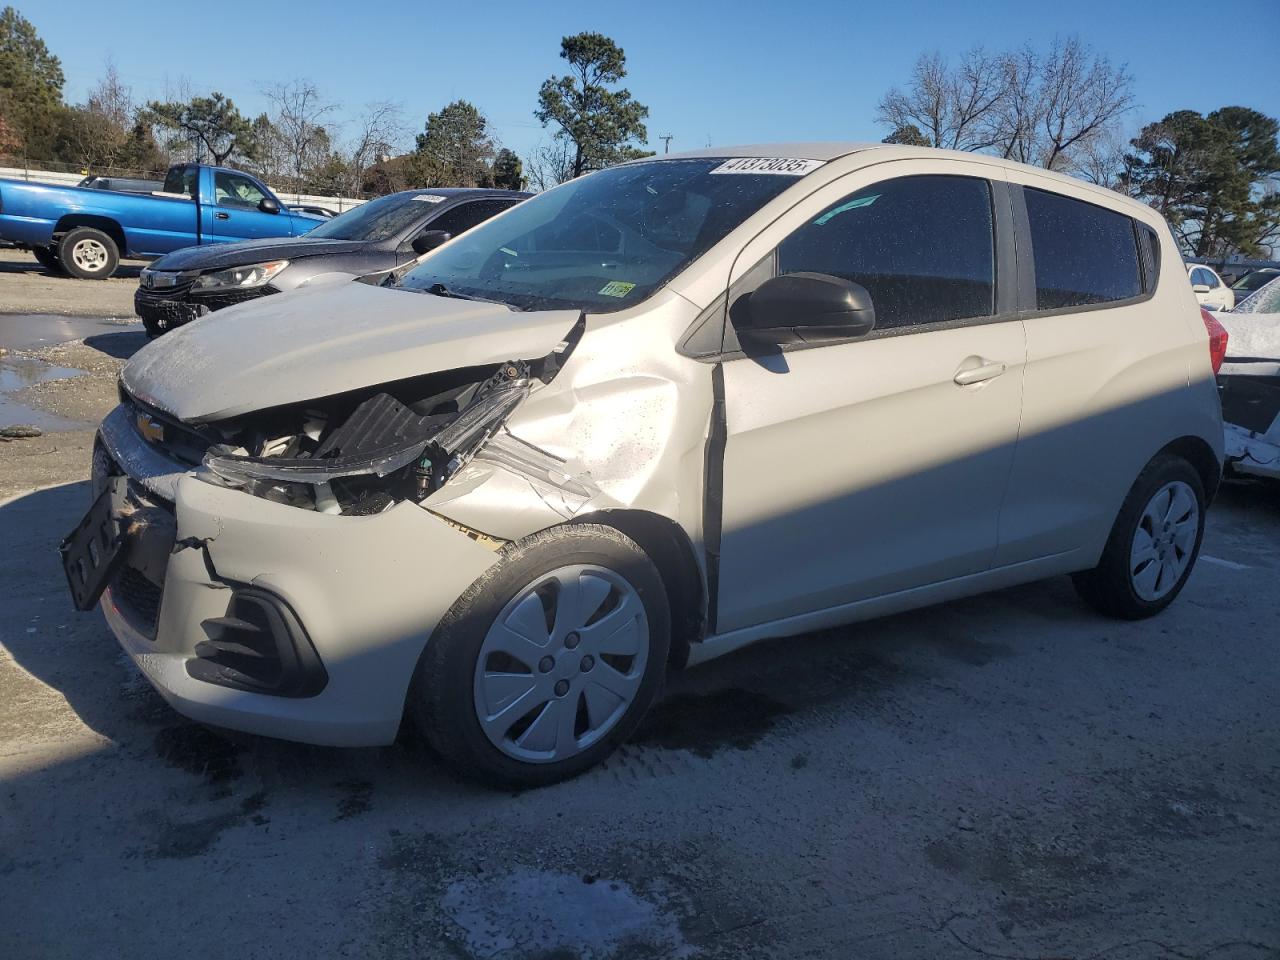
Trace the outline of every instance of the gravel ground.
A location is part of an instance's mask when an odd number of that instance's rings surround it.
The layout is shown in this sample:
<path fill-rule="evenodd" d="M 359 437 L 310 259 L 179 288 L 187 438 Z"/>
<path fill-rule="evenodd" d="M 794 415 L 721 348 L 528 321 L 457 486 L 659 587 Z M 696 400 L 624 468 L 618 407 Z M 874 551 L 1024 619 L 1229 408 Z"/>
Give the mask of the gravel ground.
<path fill-rule="evenodd" d="M 0 428 L 33 424 L 44 431 L 42 436 L 0 442 L 0 498 L 40 487 L 88 477 L 94 427 L 116 403 L 116 380 L 126 359 L 147 341 L 139 320 L 65 322 L 48 316 L 0 316 L 0 392 Z M 46 344 L 39 332 L 45 326 L 61 335 L 74 335 L 80 327 L 93 331 L 86 338 Z"/>
<path fill-rule="evenodd" d="M 410 735 L 388 749 L 341 751 L 212 732 L 174 714 L 121 654 L 98 614 L 72 611 L 54 547 L 87 505 L 88 430 L 0 444 L 0 525 L 0 956 L 170 958 L 419 957 L 621 960 L 652 958 L 1055 958 L 1256 960 L 1280 957 L 1280 590 L 1280 498 L 1272 488 L 1228 486 L 1210 513 L 1204 556 L 1181 599 L 1159 619 L 1116 624 L 1089 613 L 1063 578 L 852 627 L 766 644 L 676 677 L 638 736 L 605 765 L 572 782 L 521 795 L 491 792 L 451 778 Z M 128 342 L 92 339 L 42 351 L 38 358 L 90 372 L 22 395 L 69 418 L 98 416 Z"/>
<path fill-rule="evenodd" d="M 107 280 L 82 280 L 59 274 L 52 274 L 39 264 L 30 252 L 14 249 L 0 249 L 0 313 L 34 312 L 63 315 L 133 317 L 133 296 L 138 284 L 138 276 L 144 264 L 136 261 L 123 261 L 115 276 Z"/>

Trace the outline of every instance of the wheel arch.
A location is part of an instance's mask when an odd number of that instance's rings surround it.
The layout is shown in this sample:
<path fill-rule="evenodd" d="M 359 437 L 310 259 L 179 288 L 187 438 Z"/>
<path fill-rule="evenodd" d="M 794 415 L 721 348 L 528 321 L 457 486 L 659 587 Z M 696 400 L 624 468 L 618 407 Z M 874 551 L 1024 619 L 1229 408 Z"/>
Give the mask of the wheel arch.
<path fill-rule="evenodd" d="M 59 238 L 74 229 L 81 227 L 87 227 L 99 230 L 111 238 L 117 247 L 117 253 L 121 258 L 127 255 L 127 237 L 121 225 L 115 220 L 109 217 L 98 215 L 77 213 L 64 215 L 55 226 L 52 236 Z"/>
<path fill-rule="evenodd" d="M 631 539 L 648 555 L 658 570 L 667 594 L 671 615 L 671 639 L 669 661 L 672 666 L 683 668 L 687 663 L 692 643 L 702 639 L 705 627 L 706 593 L 705 582 L 697 562 L 693 544 L 683 528 L 670 519 L 647 511 L 622 509 L 601 511 L 574 518 L 573 523 L 594 523 L 612 527 Z"/>
<path fill-rule="evenodd" d="M 1181 437 L 1165 445 L 1156 455 L 1173 455 L 1185 460 L 1195 469 L 1200 476 L 1205 494 L 1206 506 L 1211 504 L 1221 483 L 1222 473 L 1222 465 L 1210 445 L 1201 437 L 1188 435 Z"/>

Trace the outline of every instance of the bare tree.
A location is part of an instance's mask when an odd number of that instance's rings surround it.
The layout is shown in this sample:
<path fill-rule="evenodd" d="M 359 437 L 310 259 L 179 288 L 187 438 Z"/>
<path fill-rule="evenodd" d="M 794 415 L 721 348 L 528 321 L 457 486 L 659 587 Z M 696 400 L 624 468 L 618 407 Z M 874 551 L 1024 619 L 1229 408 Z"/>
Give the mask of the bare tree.
<path fill-rule="evenodd" d="M 921 131 L 931 146 L 968 151 L 984 150 L 994 145 L 994 116 L 1005 96 L 1006 80 L 1003 58 L 989 55 L 980 47 L 968 51 L 954 67 L 938 52 L 923 55 L 917 60 L 908 89 L 891 88 L 878 105 L 877 120 L 895 132 L 914 127 Z"/>
<path fill-rule="evenodd" d="M 1127 194 L 1130 180 L 1128 168 L 1130 163 L 1125 146 L 1119 137 L 1112 132 L 1091 138 L 1077 150 L 1072 165 L 1075 174 L 1086 181 Z"/>
<path fill-rule="evenodd" d="M 90 92 L 85 104 L 86 109 L 104 118 L 124 133 L 131 127 L 136 117 L 136 108 L 132 98 L 131 88 L 125 85 L 121 80 L 113 60 L 108 57 L 102 79 Z"/>
<path fill-rule="evenodd" d="M 366 171 L 373 165 L 387 160 L 394 152 L 397 144 L 406 134 L 401 105 L 390 101 L 367 103 L 360 118 L 358 131 L 350 145 L 348 155 L 348 167 L 351 179 L 351 189 L 353 193 L 361 192 Z"/>
<path fill-rule="evenodd" d="M 332 140 L 324 120 L 337 109 L 335 104 L 324 99 L 315 85 L 309 80 L 301 79 L 269 86 L 263 92 L 274 108 L 271 124 L 287 158 L 296 191 L 301 190 L 306 172 L 326 159 Z"/>
<path fill-rule="evenodd" d="M 541 142 L 533 148 L 525 159 L 525 166 L 530 188 L 537 192 L 545 191 L 574 177 L 574 154 L 573 145 L 568 141 L 561 138 Z"/>
<path fill-rule="evenodd" d="M 912 142 L 912 131 L 917 129 L 928 145 L 960 150 L 993 152 L 1010 159 L 1055 169 L 1073 170 L 1087 159 L 1083 155 L 1094 148 L 1094 142 L 1114 136 L 1119 119 L 1133 106 L 1132 78 L 1125 66 L 1114 67 L 1106 57 L 1095 53 L 1075 37 L 1056 42 L 1043 57 L 1028 45 L 1003 54 L 990 54 L 978 47 L 968 52 L 954 66 L 938 52 L 920 56 L 907 89 L 891 88 L 878 105 L 877 120 L 889 128 L 892 142 Z"/>
<path fill-rule="evenodd" d="M 1042 165 L 1050 170 L 1068 164 L 1070 152 L 1079 145 L 1086 145 L 1109 130 L 1111 125 L 1133 105 L 1132 78 L 1125 65 L 1114 68 L 1107 57 L 1095 54 L 1078 38 L 1072 37 L 1061 43 L 1055 42 L 1042 71 L 1043 102 L 1041 124 L 1045 141 Z"/>

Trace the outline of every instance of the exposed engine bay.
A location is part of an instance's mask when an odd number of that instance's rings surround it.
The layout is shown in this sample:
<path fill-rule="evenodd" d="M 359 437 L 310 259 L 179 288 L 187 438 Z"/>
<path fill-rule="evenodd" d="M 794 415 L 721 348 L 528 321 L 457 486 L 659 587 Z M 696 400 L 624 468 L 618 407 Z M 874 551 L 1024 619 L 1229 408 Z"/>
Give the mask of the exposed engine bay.
<path fill-rule="evenodd" d="M 220 423 L 183 424 L 153 416 L 155 435 L 148 437 L 176 458 L 198 465 L 197 477 L 218 485 L 236 488 L 275 502 L 331 514 L 374 515 L 403 500 L 422 501 L 446 483 L 499 428 L 535 384 L 550 382 L 571 346 L 567 342 L 546 357 L 436 373 L 305 403 L 260 411 Z"/>

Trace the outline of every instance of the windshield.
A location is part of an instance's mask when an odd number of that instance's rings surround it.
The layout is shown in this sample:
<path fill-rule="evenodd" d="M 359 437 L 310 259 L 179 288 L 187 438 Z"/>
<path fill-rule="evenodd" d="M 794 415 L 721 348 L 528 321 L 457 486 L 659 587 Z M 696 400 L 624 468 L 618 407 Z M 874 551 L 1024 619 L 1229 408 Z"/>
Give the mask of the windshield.
<path fill-rule="evenodd" d="M 380 241 L 392 238 L 426 215 L 441 202 L 441 198 L 430 194 L 397 193 L 366 202 L 308 231 L 307 237 L 363 241 Z"/>
<path fill-rule="evenodd" d="M 797 182 L 794 176 L 765 173 L 717 173 L 724 159 L 654 161 L 615 167 L 560 185 L 467 232 L 463 237 L 431 255 L 401 280 L 402 288 L 440 292 L 440 284 L 452 295 L 497 300 L 519 308 L 571 308 L 605 312 L 622 309 L 646 298 L 774 196 Z"/>
<path fill-rule="evenodd" d="M 1257 290 L 1237 304 L 1234 312 L 1242 314 L 1255 313 L 1280 313 L 1280 274 L 1270 274 L 1265 284 Z"/>
<path fill-rule="evenodd" d="M 1250 292 L 1258 289 L 1280 276 L 1280 271 L 1268 270 L 1259 270 L 1248 274 L 1234 284 L 1232 290 Z"/>

